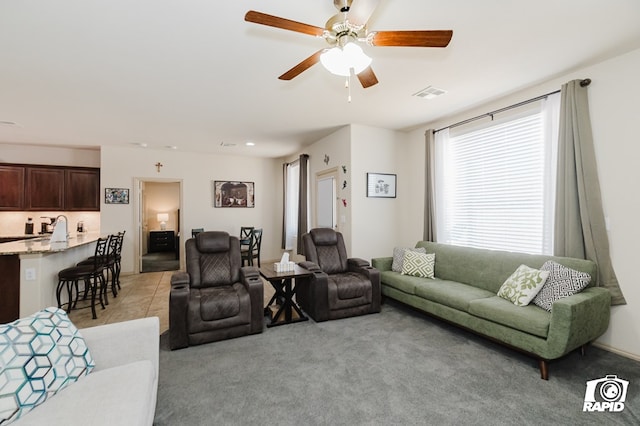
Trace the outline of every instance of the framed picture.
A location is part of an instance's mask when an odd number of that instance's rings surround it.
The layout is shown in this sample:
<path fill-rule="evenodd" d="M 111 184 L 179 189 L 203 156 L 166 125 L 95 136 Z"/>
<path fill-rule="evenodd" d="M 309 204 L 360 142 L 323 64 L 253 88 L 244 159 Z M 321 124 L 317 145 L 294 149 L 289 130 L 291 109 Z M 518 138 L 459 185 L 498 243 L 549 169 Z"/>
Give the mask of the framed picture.
<path fill-rule="evenodd" d="M 367 173 L 367 197 L 396 198 L 396 174 Z"/>
<path fill-rule="evenodd" d="M 105 204 L 129 204 L 129 189 L 123 188 L 105 188 Z"/>
<path fill-rule="evenodd" d="M 254 182 L 226 181 L 214 181 L 214 207 L 245 208 L 254 207 Z"/>

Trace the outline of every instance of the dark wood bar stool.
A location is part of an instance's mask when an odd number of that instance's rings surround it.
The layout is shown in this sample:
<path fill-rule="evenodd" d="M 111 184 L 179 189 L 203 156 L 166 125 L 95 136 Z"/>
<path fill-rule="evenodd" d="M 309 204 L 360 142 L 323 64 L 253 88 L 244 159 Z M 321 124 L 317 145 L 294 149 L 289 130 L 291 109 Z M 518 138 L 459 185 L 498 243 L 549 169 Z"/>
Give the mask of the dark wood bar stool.
<path fill-rule="evenodd" d="M 56 291 L 56 296 L 59 309 L 64 305 L 61 300 L 62 290 L 66 291 L 68 298 L 66 305 L 66 311 L 69 312 L 76 307 L 80 294 L 78 285 L 79 281 L 83 281 L 85 285 L 84 294 L 86 299 L 87 291 L 91 292 L 91 306 L 93 320 L 97 318 L 95 306 L 96 296 L 99 293 L 99 300 L 102 308 L 105 308 L 104 298 L 106 291 L 106 281 L 103 273 L 105 267 L 101 260 L 106 254 L 109 238 L 99 238 L 96 243 L 95 254 L 91 263 L 83 265 L 78 265 L 61 270 L 58 274 L 59 280 Z"/>

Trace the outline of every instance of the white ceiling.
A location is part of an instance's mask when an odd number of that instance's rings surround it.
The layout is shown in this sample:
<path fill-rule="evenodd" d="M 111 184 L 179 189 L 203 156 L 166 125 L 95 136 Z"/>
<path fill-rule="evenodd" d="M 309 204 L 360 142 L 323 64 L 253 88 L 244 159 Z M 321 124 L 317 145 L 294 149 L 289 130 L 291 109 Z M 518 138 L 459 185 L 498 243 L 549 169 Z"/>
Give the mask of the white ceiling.
<path fill-rule="evenodd" d="M 381 83 L 365 90 L 353 78 L 352 100 L 349 104 L 343 78 L 331 75 L 318 64 L 291 81 L 280 81 L 276 77 L 327 44 L 323 39 L 244 22 L 244 14 L 251 9 L 322 27 L 336 11 L 331 0 L 230 0 L 3 0 L 0 4 L 0 121 L 17 123 L 0 125 L 0 143 L 93 147 L 104 145 L 130 146 L 141 142 L 154 149 L 177 145 L 177 150 L 275 157 L 286 155 L 348 123 L 403 130 L 443 117 L 612 56 L 640 47 L 640 2 L 636 0 L 490 0 L 476 1 L 382 0 L 368 23 L 371 30 L 453 29 L 454 36 L 446 49 L 382 47 L 363 47 L 373 59 L 372 67 Z M 424 100 L 411 95 L 430 85 L 449 91 L 435 100 Z M 244 145 L 248 140 L 257 145 L 250 148 Z"/>

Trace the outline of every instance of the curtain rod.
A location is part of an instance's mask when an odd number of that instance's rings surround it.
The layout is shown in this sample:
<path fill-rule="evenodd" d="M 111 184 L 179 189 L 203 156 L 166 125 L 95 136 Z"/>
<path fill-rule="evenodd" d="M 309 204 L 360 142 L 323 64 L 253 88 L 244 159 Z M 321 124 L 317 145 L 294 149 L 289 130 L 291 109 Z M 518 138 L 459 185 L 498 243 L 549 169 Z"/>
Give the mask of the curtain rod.
<path fill-rule="evenodd" d="M 453 128 L 462 125 L 487 117 L 491 117 L 492 121 L 494 115 L 515 108 L 540 100 L 545 99 L 551 95 L 556 94 L 561 92 L 561 90 L 555 90 L 557 91 L 550 92 L 543 95 L 539 96 L 493 111 L 474 117 L 434 130 L 433 129 L 433 134 L 443 130 Z M 588 78 L 580 81 L 580 86 L 584 87 L 588 86 L 592 81 Z"/>

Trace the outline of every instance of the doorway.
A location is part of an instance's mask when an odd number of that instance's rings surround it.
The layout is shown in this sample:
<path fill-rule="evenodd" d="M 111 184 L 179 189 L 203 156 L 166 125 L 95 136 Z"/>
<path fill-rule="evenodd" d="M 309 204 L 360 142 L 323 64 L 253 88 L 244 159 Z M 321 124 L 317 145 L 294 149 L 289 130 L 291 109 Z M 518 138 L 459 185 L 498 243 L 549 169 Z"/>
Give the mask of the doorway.
<path fill-rule="evenodd" d="M 327 171 L 321 172 L 316 175 L 316 227 L 323 228 L 330 228 L 339 231 L 337 216 L 337 193 L 338 169 L 332 169 Z"/>
<path fill-rule="evenodd" d="M 182 185 L 181 181 L 155 180 L 139 180 L 138 185 L 138 248 L 138 268 L 140 273 L 164 271 L 180 270 L 180 242 Z"/>

